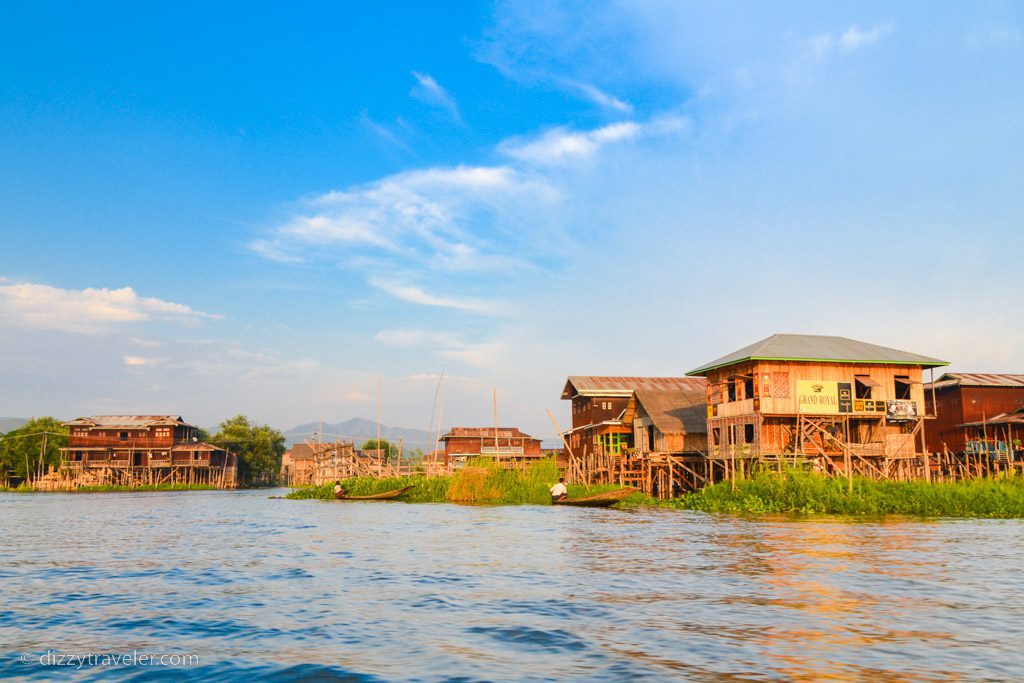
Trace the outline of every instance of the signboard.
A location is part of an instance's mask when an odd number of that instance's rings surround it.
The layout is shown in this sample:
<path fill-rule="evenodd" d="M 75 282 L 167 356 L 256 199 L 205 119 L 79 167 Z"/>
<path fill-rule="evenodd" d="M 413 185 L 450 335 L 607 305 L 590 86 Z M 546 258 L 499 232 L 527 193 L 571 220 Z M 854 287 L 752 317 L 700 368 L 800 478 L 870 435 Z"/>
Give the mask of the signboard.
<path fill-rule="evenodd" d="M 890 400 L 886 401 L 886 419 L 889 421 L 908 421 L 918 419 L 917 403 L 912 400 L 901 399 L 903 400 Z"/>
<path fill-rule="evenodd" d="M 854 412 L 885 412 L 886 408 L 885 401 L 866 399 L 854 399 L 853 404 L 854 408 Z"/>
<path fill-rule="evenodd" d="M 797 380 L 797 402 L 799 412 L 810 414 L 829 414 L 850 413 L 853 409 L 852 387 L 851 383 L 841 383 L 833 381 L 805 380 Z"/>
<path fill-rule="evenodd" d="M 803 413 L 822 414 L 838 414 L 838 384 L 834 382 L 807 380 L 797 380 L 797 401 L 799 411 Z"/>
<path fill-rule="evenodd" d="M 838 392 L 838 408 L 840 413 L 851 413 L 853 409 L 853 392 L 852 383 L 837 382 Z"/>

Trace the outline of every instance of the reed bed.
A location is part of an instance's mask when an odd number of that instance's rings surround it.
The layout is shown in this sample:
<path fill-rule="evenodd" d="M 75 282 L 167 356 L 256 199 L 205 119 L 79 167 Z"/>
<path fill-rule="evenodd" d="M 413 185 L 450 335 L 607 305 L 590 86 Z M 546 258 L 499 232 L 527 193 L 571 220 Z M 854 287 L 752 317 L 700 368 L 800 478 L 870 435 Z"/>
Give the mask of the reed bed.
<path fill-rule="evenodd" d="M 854 478 L 852 494 L 846 479 L 825 477 L 805 472 L 790 471 L 781 473 L 761 473 L 750 479 L 736 481 L 735 490 L 730 482 L 722 482 L 672 500 L 651 502 L 661 507 L 696 510 L 717 513 L 782 513 L 866 516 L 898 515 L 928 517 L 1007 518 L 1024 518 L 1024 477 L 1014 476 L 972 479 L 944 483 L 880 481 L 860 478 Z"/>
<path fill-rule="evenodd" d="M 549 488 L 561 477 L 559 469 L 552 458 L 534 462 L 522 469 L 507 469 L 491 460 L 483 459 L 472 463 L 450 476 L 435 477 L 417 476 L 383 479 L 364 477 L 346 479 L 341 482 L 351 496 L 370 495 L 412 485 L 413 489 L 399 499 L 408 502 L 446 502 L 501 505 L 550 504 Z M 321 486 L 296 488 L 285 497 L 291 499 L 333 499 L 333 482 Z M 569 496 L 574 497 L 619 488 L 614 486 L 589 487 L 569 485 Z"/>

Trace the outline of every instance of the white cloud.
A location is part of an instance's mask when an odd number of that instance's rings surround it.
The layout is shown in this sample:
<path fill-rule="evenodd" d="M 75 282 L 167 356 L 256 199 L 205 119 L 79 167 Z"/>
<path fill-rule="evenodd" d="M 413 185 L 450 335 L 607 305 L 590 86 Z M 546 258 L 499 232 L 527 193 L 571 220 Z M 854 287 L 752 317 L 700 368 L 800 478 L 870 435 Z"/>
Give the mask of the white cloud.
<path fill-rule="evenodd" d="M 828 33 L 817 35 L 811 41 L 812 49 L 817 57 L 824 58 L 834 50 L 839 49 L 849 52 L 874 44 L 893 31 L 896 23 L 890 21 L 876 26 L 869 29 L 863 30 L 856 25 L 852 25 L 840 35 L 835 35 Z"/>
<path fill-rule="evenodd" d="M 455 98 L 429 74 L 412 71 L 411 73 L 417 82 L 410 91 L 410 96 L 429 105 L 443 110 L 449 114 L 454 121 L 461 123 L 461 119 Z"/>
<path fill-rule="evenodd" d="M 498 310 L 498 306 L 494 303 L 472 298 L 463 298 L 447 297 L 431 294 L 416 286 L 398 283 L 380 278 L 371 278 L 370 284 L 378 289 L 395 298 L 406 302 L 429 306 L 455 309 L 483 314 L 493 314 Z"/>
<path fill-rule="evenodd" d="M 138 367 L 155 366 L 162 363 L 166 360 L 162 358 L 125 355 L 123 359 L 124 364 L 131 367 Z"/>
<path fill-rule="evenodd" d="M 668 116 L 643 123 L 629 121 L 612 124 L 589 131 L 576 132 L 561 128 L 548 131 L 538 138 L 527 140 L 510 140 L 503 143 L 500 148 L 507 155 L 523 162 L 540 165 L 555 165 L 575 159 L 586 159 L 592 157 L 608 144 L 635 140 L 642 137 L 662 135 L 685 130 L 689 125 L 687 120 L 680 117 Z"/>
<path fill-rule="evenodd" d="M 393 127 L 380 123 L 374 120 L 364 111 L 359 118 L 365 128 L 383 140 L 409 154 L 414 154 L 413 150 L 399 134 L 395 131 Z M 399 119 L 396 119 L 400 126 L 403 122 Z"/>
<path fill-rule="evenodd" d="M 1017 45 L 1022 42 L 1022 32 L 1018 28 L 1002 26 L 995 26 L 987 29 L 971 31 L 965 39 L 969 48 L 978 50 L 1002 48 Z"/>
<path fill-rule="evenodd" d="M 120 325 L 158 320 L 169 320 L 187 323 L 196 323 L 203 319 L 214 319 L 222 317 L 193 309 L 186 305 L 149 297 L 140 297 L 130 286 L 118 289 L 88 288 L 81 290 L 71 290 L 41 284 L 21 283 L 0 285 L 0 320 L 17 327 L 91 334 L 104 333 Z"/>
<path fill-rule="evenodd" d="M 500 364 L 508 351 L 507 345 L 497 341 L 468 342 L 451 333 L 412 329 L 398 329 L 396 330 L 383 330 L 377 333 L 374 338 L 385 345 L 397 348 L 422 348 L 434 352 L 438 357 L 457 361 L 480 368 L 493 368 Z M 413 379 L 422 379 L 424 376 L 414 376 Z"/>
<path fill-rule="evenodd" d="M 392 175 L 375 182 L 325 194 L 306 201 L 302 211 L 266 236 L 251 243 L 249 248 L 264 257 L 283 262 L 299 262 L 310 256 L 340 253 L 350 267 L 358 267 L 369 255 L 420 269 L 426 267 L 452 271 L 485 270 L 511 266 L 516 263 L 495 240 L 496 235 L 521 234 L 522 224 L 544 225 L 538 216 L 540 207 L 554 203 L 559 195 L 542 177 L 526 174 L 508 166 L 460 166 L 431 168 Z M 332 253 L 322 247 L 333 247 Z"/>
<path fill-rule="evenodd" d="M 888 34 L 892 31 L 894 26 L 892 22 L 884 23 L 867 30 L 861 30 L 857 25 L 852 25 L 844 32 L 839 40 L 840 45 L 847 50 L 852 50 L 867 45 L 876 43 L 884 36 Z"/>
<path fill-rule="evenodd" d="M 554 262 L 573 249 L 570 231 L 573 218 L 564 214 L 563 192 L 574 180 L 569 161 L 592 159 L 605 148 L 688 131 L 690 121 L 677 115 L 667 115 L 642 122 L 624 121 L 585 131 L 552 130 L 533 138 L 518 138 L 500 143 L 495 150 L 506 157 L 506 163 L 491 165 L 432 167 L 386 176 L 376 181 L 326 193 L 305 200 L 293 216 L 249 247 L 266 258 L 283 262 L 331 259 L 353 272 L 362 272 L 370 285 L 399 300 L 413 304 L 494 315 L 509 308 L 500 301 L 441 294 L 423 289 L 421 277 L 409 277 L 409 273 L 441 273 L 449 277 L 448 288 L 505 285 L 508 277 L 522 277 Z"/>
<path fill-rule="evenodd" d="M 602 107 L 626 114 L 631 114 L 633 111 L 633 105 L 601 90 L 592 84 L 580 82 L 569 81 L 565 84 L 572 89 L 579 91 L 585 98 Z"/>

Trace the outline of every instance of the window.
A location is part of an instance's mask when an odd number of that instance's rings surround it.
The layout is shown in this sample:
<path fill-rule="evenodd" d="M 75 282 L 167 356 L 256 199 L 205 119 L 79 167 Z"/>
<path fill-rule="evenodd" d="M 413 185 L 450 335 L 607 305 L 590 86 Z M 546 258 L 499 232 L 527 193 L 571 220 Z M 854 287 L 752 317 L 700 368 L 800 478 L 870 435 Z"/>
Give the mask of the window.
<path fill-rule="evenodd" d="M 736 380 L 731 380 L 727 382 L 728 394 L 728 401 L 736 401 L 737 399 L 736 384 Z"/>
<path fill-rule="evenodd" d="M 911 398 L 911 381 L 908 376 L 895 376 L 895 398 L 898 399 L 906 400 Z"/>
<path fill-rule="evenodd" d="M 872 388 L 880 385 L 869 376 L 865 375 L 855 375 L 855 398 L 862 399 L 872 399 Z"/>
<path fill-rule="evenodd" d="M 755 383 L 753 377 L 749 377 L 744 379 L 744 398 L 747 399 L 753 398 L 755 394 Z"/>
<path fill-rule="evenodd" d="M 129 432 L 119 432 L 119 439 L 123 441 L 127 441 L 129 436 Z"/>
<path fill-rule="evenodd" d="M 753 424 L 745 424 L 744 427 L 744 443 L 749 444 L 754 444 L 754 439 L 755 433 Z"/>

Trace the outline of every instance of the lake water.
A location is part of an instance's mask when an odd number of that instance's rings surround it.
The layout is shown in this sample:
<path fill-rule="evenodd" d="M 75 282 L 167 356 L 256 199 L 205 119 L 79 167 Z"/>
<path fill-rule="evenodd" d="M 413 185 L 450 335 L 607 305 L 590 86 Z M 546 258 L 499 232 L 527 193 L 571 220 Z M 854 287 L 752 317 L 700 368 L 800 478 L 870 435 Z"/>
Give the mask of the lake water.
<path fill-rule="evenodd" d="M 249 679 L 522 681 L 527 680 L 914 680 L 1024 680 L 1024 523 L 1017 521 L 897 521 L 881 522 L 757 520 L 685 512 L 592 510 L 548 507 L 482 507 L 272 500 L 267 491 L 72 495 L 0 495 L 0 678 Z M 134 657 L 133 665 L 110 663 L 118 653 Z"/>

